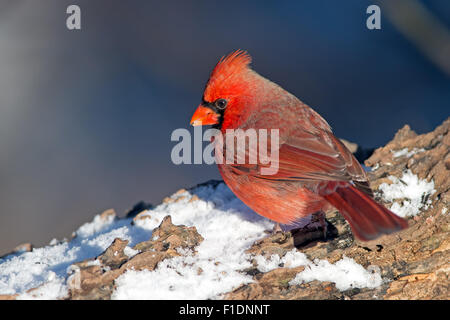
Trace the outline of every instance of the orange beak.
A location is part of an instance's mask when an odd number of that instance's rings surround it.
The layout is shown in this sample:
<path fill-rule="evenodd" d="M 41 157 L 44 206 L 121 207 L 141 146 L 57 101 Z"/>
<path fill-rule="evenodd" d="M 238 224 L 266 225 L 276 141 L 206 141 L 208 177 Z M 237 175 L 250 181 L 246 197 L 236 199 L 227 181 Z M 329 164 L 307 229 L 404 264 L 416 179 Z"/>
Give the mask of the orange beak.
<path fill-rule="evenodd" d="M 193 126 L 206 125 L 210 125 L 217 124 L 218 122 L 219 115 L 213 111 L 209 108 L 205 107 L 202 105 L 200 105 L 195 112 L 191 120 L 190 124 Z"/>

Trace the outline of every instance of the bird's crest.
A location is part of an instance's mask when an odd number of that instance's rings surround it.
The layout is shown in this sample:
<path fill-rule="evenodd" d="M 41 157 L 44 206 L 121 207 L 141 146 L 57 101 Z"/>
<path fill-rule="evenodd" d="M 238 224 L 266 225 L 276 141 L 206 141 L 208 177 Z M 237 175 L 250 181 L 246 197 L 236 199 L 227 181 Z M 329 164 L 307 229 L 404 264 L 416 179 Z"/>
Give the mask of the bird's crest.
<path fill-rule="evenodd" d="M 226 56 L 222 57 L 213 70 L 208 81 L 204 94 L 204 98 L 208 101 L 212 101 L 215 100 L 217 94 L 219 94 L 218 91 L 223 91 L 226 81 L 227 80 L 234 77 L 234 76 L 242 74 L 243 71 L 248 69 L 248 67 L 252 60 L 250 55 L 245 51 L 240 49 L 233 52 Z"/>

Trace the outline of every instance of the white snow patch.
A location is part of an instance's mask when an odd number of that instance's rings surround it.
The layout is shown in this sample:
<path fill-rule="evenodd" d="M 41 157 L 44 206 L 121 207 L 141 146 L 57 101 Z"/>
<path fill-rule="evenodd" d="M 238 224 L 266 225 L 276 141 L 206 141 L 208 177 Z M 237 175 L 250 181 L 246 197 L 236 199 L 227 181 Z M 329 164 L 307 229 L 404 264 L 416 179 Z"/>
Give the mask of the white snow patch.
<path fill-rule="evenodd" d="M 135 255 L 139 253 L 139 250 L 136 250 L 128 246 L 127 245 L 124 249 L 124 254 L 128 256 L 128 258 L 131 258 L 135 256 Z"/>
<path fill-rule="evenodd" d="M 282 258 L 276 254 L 272 255 L 268 259 L 260 255 L 254 257 L 257 264 L 257 269 L 261 272 L 267 272 L 273 270 L 282 266 L 289 268 L 293 268 L 306 265 L 310 262 L 306 256 L 306 255 L 294 249 L 285 254 Z"/>
<path fill-rule="evenodd" d="M 305 282 L 309 282 L 314 280 L 334 282 L 337 289 L 342 291 L 354 288 L 375 288 L 381 285 L 383 281 L 380 274 L 379 269 L 375 266 L 366 270 L 352 259 L 344 256 L 342 259 L 333 264 L 330 263 L 326 260 L 316 260 L 307 264 L 305 270 L 297 274 L 295 278 L 288 283 L 291 285 L 300 284 Z"/>
<path fill-rule="evenodd" d="M 76 232 L 76 236 L 86 237 L 90 236 L 102 230 L 113 223 L 115 219 L 115 215 L 110 215 L 105 218 L 101 217 L 101 215 L 96 215 L 98 216 L 95 216 L 92 222 L 89 222 L 82 225 Z"/>
<path fill-rule="evenodd" d="M 49 243 L 49 245 L 56 245 L 61 242 L 57 239 L 55 238 L 53 238 Z"/>
<path fill-rule="evenodd" d="M 86 266 L 101 266 L 101 264 L 100 260 L 96 259 L 95 260 L 91 260 L 86 263 Z M 72 267 L 74 267 L 73 265 Z"/>
<path fill-rule="evenodd" d="M 382 183 L 378 188 L 382 193 L 382 197 L 385 201 L 392 202 L 396 200 L 401 200 L 401 204 L 397 202 L 393 203 L 390 209 L 395 213 L 401 217 L 414 216 L 418 214 L 423 210 L 427 210 L 431 203 L 430 196 L 436 192 L 434 188 L 434 181 L 429 182 L 420 179 L 408 169 L 409 170 L 405 171 L 400 179 L 394 176 L 389 176 L 389 179 L 393 182 L 392 184 Z"/>
<path fill-rule="evenodd" d="M 73 263 L 96 257 L 109 247 L 116 237 L 130 242 L 124 251 L 130 258 L 139 252 L 131 248 L 136 244 L 151 239 L 153 229 L 158 227 L 164 217 L 170 214 L 175 225 L 195 226 L 205 240 L 196 248 L 196 253 L 181 250 L 182 256 L 164 260 L 152 271 L 127 271 L 115 281 L 117 288 L 113 293 L 113 299 L 220 299 L 224 293 L 228 292 L 241 285 L 252 282 L 252 277 L 241 271 L 251 266 L 252 256 L 245 252 L 255 241 L 264 237 L 265 231 L 273 228 L 272 222 L 256 214 L 235 197 L 225 184 L 221 183 L 214 187 L 208 185 L 200 186 L 191 191 L 173 195 L 176 201 L 164 203 L 149 211 L 151 218 L 138 220 L 131 224 L 132 219 L 116 219 L 112 216 L 105 218 L 97 215 L 90 223 L 83 224 L 76 232 L 76 237 L 70 241 L 59 242 L 53 241 L 51 245 L 28 252 L 10 255 L 0 260 L 0 294 L 19 294 L 21 299 L 58 299 L 67 296 L 68 284 L 79 285 L 79 269 Z M 274 257 L 269 261 L 265 261 L 257 256 L 258 268 L 263 271 L 271 270 L 281 263 L 287 267 L 305 265 L 314 271 L 303 271 L 297 280 L 306 282 L 309 277 L 323 281 L 330 281 L 325 275 L 332 274 L 339 288 L 351 285 L 371 287 L 375 282 L 370 282 L 364 268 L 346 260 L 344 264 L 325 265 L 325 262 L 310 262 L 303 253 L 295 251 L 289 252 L 281 259 Z M 194 193 L 200 200 L 190 201 Z M 91 260 L 93 265 L 98 264 L 99 260 Z M 335 278 L 343 276 L 344 280 Z M 354 274 L 350 267 L 356 270 Z"/>
<path fill-rule="evenodd" d="M 55 300 L 64 297 L 68 296 L 68 290 L 64 283 L 65 279 L 56 275 L 57 274 L 53 272 L 49 272 L 46 282 L 39 287 L 35 289 L 29 291 L 22 294 L 17 297 L 17 300 Z"/>
<path fill-rule="evenodd" d="M 344 257 L 333 265 L 326 260 L 321 260 L 317 259 L 313 262 L 309 260 L 305 254 L 293 249 L 282 258 L 277 255 L 272 255 L 268 260 L 262 256 L 256 256 L 257 266 L 258 270 L 262 272 L 267 272 L 282 266 L 289 268 L 294 268 L 300 266 L 305 266 L 305 270 L 297 274 L 295 278 L 288 283 L 291 285 L 297 285 L 305 282 L 309 282 L 314 280 L 334 282 L 336 284 L 336 288 L 342 291 L 352 288 L 375 288 L 382 284 L 382 280 L 378 267 L 369 268 L 372 270 L 366 270 L 352 259 Z"/>
<path fill-rule="evenodd" d="M 394 158 L 405 156 L 409 158 L 410 157 L 415 154 L 426 151 L 422 148 L 418 149 L 419 148 L 414 148 L 410 151 L 408 151 L 409 149 L 407 148 L 406 148 L 396 151 L 391 150 L 392 153 Z"/>
<path fill-rule="evenodd" d="M 250 256 L 244 252 L 257 240 L 265 235 L 264 231 L 273 227 L 273 223 L 259 216 L 246 207 L 241 201 L 236 198 L 224 184 L 219 184 L 214 192 L 212 188 L 203 188 L 196 193 L 200 200 L 189 202 L 191 195 L 184 199 L 158 206 L 152 212 L 152 216 L 161 219 L 170 213 L 174 224 L 194 225 L 205 240 L 196 248 L 197 254 L 188 252 L 186 256 L 177 257 L 160 262 L 154 271 L 128 271 L 116 280 L 117 289 L 113 295 L 112 299 L 217 299 L 223 294 L 237 287 L 242 284 L 252 282 L 252 278 L 240 271 L 251 266 Z M 148 219 L 135 221 L 137 225 L 153 228 L 159 226 Z"/>
<path fill-rule="evenodd" d="M 39 248 L 35 248 L 30 252 L 9 255 L 0 260 L 0 294 L 18 294 L 27 299 L 50 299 L 63 298 L 68 287 L 63 279 L 67 278 L 70 267 L 73 263 L 96 257 L 109 247 L 116 237 L 130 241 L 131 246 L 148 239 L 151 235 L 151 230 L 130 227 L 131 219 L 125 219 L 114 221 L 114 218 L 105 220 L 96 215 L 93 221 L 84 225 L 76 232 L 77 236 L 72 241 L 55 244 Z M 40 287 L 30 295 L 25 294 L 28 290 Z"/>

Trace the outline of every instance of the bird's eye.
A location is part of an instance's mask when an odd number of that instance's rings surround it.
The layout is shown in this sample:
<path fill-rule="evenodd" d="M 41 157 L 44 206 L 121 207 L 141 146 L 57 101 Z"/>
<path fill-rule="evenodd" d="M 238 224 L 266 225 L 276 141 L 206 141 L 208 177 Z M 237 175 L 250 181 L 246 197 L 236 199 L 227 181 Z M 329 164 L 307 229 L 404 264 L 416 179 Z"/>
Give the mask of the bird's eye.
<path fill-rule="evenodd" d="M 226 107 L 227 103 L 227 100 L 223 99 L 219 99 L 217 100 L 216 100 L 214 104 L 215 104 L 215 105 L 218 109 L 222 110 Z"/>

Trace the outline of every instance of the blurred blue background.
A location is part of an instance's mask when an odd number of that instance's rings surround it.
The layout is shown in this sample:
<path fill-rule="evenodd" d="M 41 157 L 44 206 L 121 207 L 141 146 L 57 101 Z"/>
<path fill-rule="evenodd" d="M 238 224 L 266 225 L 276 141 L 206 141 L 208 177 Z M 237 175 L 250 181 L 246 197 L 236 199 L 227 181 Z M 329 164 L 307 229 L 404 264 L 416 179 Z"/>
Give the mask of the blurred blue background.
<path fill-rule="evenodd" d="M 120 215 L 140 200 L 156 203 L 179 188 L 191 186 L 219 176 L 216 166 L 198 165 L 172 165 L 170 133 L 177 128 L 189 128 L 189 121 L 201 98 L 209 73 L 221 56 L 239 48 L 246 49 L 253 57 L 253 69 L 284 87 L 319 112 L 332 126 L 336 135 L 366 147 L 375 147 L 387 143 L 401 126 L 408 123 L 418 133 L 429 132 L 449 116 L 450 88 L 449 70 L 445 66 L 450 56 L 450 41 L 435 41 L 441 64 L 410 38 L 394 23 L 398 16 L 409 12 L 408 5 L 419 4 L 448 30 L 450 26 L 450 1 L 402 1 L 402 9 L 380 2 L 356 0 L 346 1 L 164 1 L 0 0 L 0 254 L 23 242 L 41 245 L 53 239 L 66 237 L 95 214 L 113 206 Z M 81 30 L 69 31 L 66 27 L 66 9 L 69 4 L 79 4 L 82 14 Z M 368 30 L 366 8 L 373 2 L 381 6 L 381 30 Z M 434 41 L 433 32 L 422 37 Z"/>

